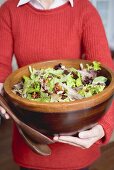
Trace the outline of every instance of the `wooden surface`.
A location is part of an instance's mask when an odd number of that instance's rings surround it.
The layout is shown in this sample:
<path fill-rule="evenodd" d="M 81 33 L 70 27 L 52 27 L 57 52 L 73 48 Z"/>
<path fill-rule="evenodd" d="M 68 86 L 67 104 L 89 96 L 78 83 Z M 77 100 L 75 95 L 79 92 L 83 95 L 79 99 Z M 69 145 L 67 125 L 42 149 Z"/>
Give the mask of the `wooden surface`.
<path fill-rule="evenodd" d="M 2 126 L 0 126 L 0 170 L 19 170 L 18 166 L 14 163 L 12 159 L 11 146 L 11 132 L 12 134 L 11 129 L 12 125 L 11 121 L 7 120 L 9 121 L 6 121 L 2 122 Z M 102 154 L 101 158 L 94 163 L 90 168 L 90 170 L 114 170 L 114 142 L 111 143 L 106 146 L 102 148 Z"/>
<path fill-rule="evenodd" d="M 19 170 L 18 166 L 14 163 L 12 159 L 11 144 L 12 125 L 11 121 L 7 120 L 9 121 L 3 121 L 3 118 L 2 121 L 2 125 L 0 127 L 0 170 Z"/>

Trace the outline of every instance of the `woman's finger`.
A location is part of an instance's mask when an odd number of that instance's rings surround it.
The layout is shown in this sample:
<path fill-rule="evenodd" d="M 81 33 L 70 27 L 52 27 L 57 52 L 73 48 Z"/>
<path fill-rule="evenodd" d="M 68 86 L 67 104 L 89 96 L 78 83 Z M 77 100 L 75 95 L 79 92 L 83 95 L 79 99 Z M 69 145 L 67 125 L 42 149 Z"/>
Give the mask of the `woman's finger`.
<path fill-rule="evenodd" d="M 0 112 L 3 114 L 7 113 L 6 112 L 4 108 L 0 106 Z"/>
<path fill-rule="evenodd" d="M 85 131 L 79 133 L 79 138 L 86 139 L 91 138 L 98 137 L 98 139 L 102 137 L 103 137 L 104 133 L 104 131 L 101 125 L 96 125 L 96 126 L 89 130 Z"/>
<path fill-rule="evenodd" d="M 75 146 L 79 146 L 83 148 L 88 148 L 94 144 L 97 140 L 97 138 L 82 139 L 80 138 L 69 136 L 60 136 L 59 138 L 58 136 L 58 141 L 61 142 L 71 144 Z"/>
<path fill-rule="evenodd" d="M 0 106 L 0 115 L 5 118 L 8 119 L 10 118 L 8 114 L 7 114 L 5 109 L 4 108 Z"/>
<path fill-rule="evenodd" d="M 83 149 L 85 148 L 75 143 L 63 140 L 59 139 L 58 137 L 54 137 L 54 141 L 61 142 L 59 143 L 69 144 L 73 146 L 79 147 Z"/>

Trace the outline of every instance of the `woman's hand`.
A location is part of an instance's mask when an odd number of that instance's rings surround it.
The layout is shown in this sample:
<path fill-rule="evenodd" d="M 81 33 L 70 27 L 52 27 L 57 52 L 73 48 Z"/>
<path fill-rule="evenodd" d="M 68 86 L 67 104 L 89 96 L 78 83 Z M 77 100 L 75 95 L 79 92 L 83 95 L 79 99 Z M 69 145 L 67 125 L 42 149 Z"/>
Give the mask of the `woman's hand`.
<path fill-rule="evenodd" d="M 9 116 L 6 112 L 4 108 L 0 106 L 0 115 L 5 118 L 8 119 L 9 119 Z M 0 83 L 0 94 L 3 94 L 3 83 Z"/>
<path fill-rule="evenodd" d="M 105 134 L 102 126 L 97 124 L 97 125 L 92 128 L 89 130 L 84 131 L 80 132 L 78 136 L 80 137 L 66 136 L 56 136 L 54 137 L 54 141 L 65 143 L 75 146 L 83 148 L 88 148 L 92 146 L 93 144 L 99 140 L 104 137 Z"/>

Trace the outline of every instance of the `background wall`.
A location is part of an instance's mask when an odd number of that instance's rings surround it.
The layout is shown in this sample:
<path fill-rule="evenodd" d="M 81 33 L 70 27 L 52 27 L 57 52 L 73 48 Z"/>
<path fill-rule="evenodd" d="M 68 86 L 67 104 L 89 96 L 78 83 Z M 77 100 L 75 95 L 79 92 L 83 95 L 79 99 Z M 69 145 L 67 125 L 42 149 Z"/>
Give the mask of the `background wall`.
<path fill-rule="evenodd" d="M 114 14 L 113 10 L 114 6 L 114 0 L 90 0 L 97 9 L 102 19 L 105 29 L 108 40 L 110 47 L 111 48 L 114 50 L 114 30 L 113 28 L 114 24 L 113 22 L 114 18 Z"/>
<path fill-rule="evenodd" d="M 2 4 L 4 1 L 5 0 L 0 0 L 0 4 Z"/>

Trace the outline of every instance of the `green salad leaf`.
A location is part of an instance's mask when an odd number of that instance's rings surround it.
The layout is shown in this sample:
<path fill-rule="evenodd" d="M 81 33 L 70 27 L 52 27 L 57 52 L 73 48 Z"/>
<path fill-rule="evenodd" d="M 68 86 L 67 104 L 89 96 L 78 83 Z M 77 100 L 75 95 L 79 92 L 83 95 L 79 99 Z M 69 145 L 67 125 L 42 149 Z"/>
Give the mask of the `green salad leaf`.
<path fill-rule="evenodd" d="M 29 70 L 30 74 L 29 76 L 23 76 L 22 81 L 15 85 L 13 87 L 12 91 L 22 97 L 33 101 L 42 102 L 67 102 L 85 98 L 90 97 L 103 91 L 106 87 L 107 78 L 103 75 L 98 76 L 98 70 L 101 70 L 101 63 L 96 61 L 94 61 L 90 64 L 86 64 L 86 66 L 83 66 L 81 62 L 80 66 L 80 70 L 72 67 L 67 67 L 63 65 L 60 63 L 53 68 L 40 69 L 38 70 L 29 66 Z"/>

